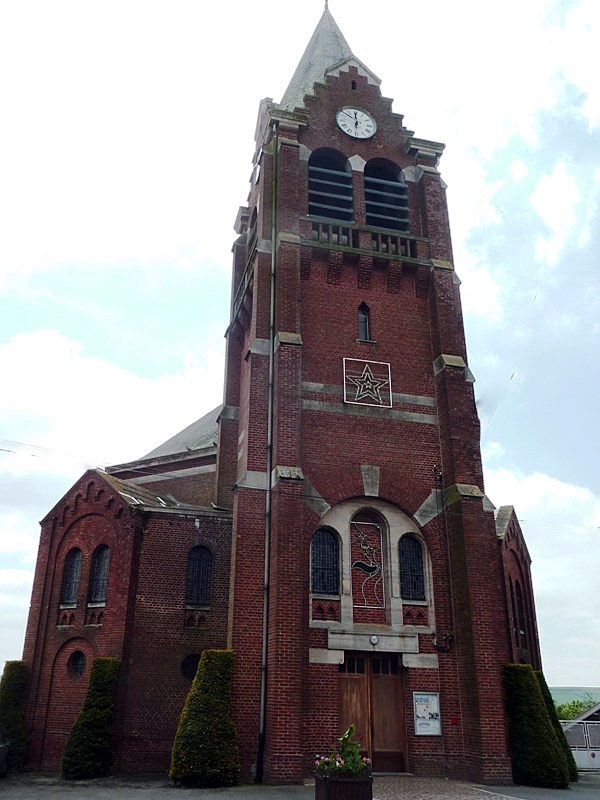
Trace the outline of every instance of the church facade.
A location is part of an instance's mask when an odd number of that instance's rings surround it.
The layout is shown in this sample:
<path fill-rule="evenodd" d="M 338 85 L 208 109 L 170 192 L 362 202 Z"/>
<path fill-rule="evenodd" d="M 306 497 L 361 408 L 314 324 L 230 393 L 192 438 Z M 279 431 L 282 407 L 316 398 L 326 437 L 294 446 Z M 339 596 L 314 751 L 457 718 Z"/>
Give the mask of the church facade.
<path fill-rule="evenodd" d="M 496 510 L 485 494 L 472 375 L 468 365 L 457 277 L 453 261 L 444 183 L 438 168 L 444 145 L 416 137 L 380 90 L 380 80 L 352 52 L 327 7 L 280 103 L 260 102 L 249 198 L 237 214 L 223 404 L 136 462 L 86 472 L 43 521 L 24 655 L 32 674 L 28 716 L 32 728 L 31 767 L 55 770 L 84 697 L 92 658 L 103 655 L 122 659 L 113 768 L 119 772 L 165 772 L 182 705 L 203 649 L 229 647 L 235 651 L 234 712 L 245 777 L 274 782 L 298 781 L 310 773 L 315 754 L 325 752 L 351 721 L 356 724 L 375 771 L 443 775 L 493 783 L 511 781 L 502 686 L 502 666 L 515 660 L 541 668 L 528 552 L 512 506 Z"/>

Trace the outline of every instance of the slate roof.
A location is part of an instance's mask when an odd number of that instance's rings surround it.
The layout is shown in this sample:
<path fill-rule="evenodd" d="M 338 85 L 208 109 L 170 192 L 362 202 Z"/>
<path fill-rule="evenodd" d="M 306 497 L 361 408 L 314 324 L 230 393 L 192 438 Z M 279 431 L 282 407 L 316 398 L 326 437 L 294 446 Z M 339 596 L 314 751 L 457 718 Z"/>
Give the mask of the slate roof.
<path fill-rule="evenodd" d="M 218 425 L 217 420 L 222 408 L 221 404 L 214 409 L 173 436 L 139 459 L 143 460 L 182 453 L 204 448 L 216 445 Z"/>
<path fill-rule="evenodd" d="M 177 506 L 177 502 L 169 497 L 164 498 L 151 491 L 141 486 L 119 478 L 102 471 L 96 470 L 97 473 L 117 492 L 121 495 L 128 505 L 135 507 L 141 505 L 148 507 L 164 508 Z"/>
<path fill-rule="evenodd" d="M 333 65 L 353 57 L 351 49 L 329 10 L 326 6 L 281 101 L 280 106 L 292 110 L 296 107 L 304 107 L 303 96 L 312 93 L 315 82 L 323 81 L 327 70 Z"/>

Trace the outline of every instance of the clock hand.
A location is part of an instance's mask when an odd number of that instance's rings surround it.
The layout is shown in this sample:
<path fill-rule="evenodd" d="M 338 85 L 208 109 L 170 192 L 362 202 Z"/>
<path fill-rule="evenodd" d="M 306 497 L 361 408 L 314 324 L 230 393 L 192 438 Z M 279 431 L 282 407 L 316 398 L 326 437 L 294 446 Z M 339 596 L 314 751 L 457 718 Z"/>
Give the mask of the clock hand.
<path fill-rule="evenodd" d="M 347 112 L 342 110 L 342 113 L 352 118 L 352 115 L 351 114 Z"/>

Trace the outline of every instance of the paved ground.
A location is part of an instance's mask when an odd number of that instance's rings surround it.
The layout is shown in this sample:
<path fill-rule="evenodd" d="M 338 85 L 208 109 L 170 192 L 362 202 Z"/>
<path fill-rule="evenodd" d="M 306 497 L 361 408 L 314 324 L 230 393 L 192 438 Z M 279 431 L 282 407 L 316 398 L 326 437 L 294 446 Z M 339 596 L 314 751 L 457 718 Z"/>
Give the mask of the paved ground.
<path fill-rule="evenodd" d="M 313 785 L 282 787 L 247 786 L 224 789 L 179 789 L 166 780 L 111 779 L 79 782 L 66 782 L 56 778 L 27 775 L 15 777 L 0 778 L 0 800 L 91 800 L 218 800 L 301 800 L 313 800 L 314 789 Z M 417 778 L 412 776 L 391 776 L 374 779 L 374 800 L 517 800 L 600 800 L 600 773 L 582 775 L 580 781 L 567 790 L 548 790 L 530 787 L 485 787 L 438 779 Z"/>

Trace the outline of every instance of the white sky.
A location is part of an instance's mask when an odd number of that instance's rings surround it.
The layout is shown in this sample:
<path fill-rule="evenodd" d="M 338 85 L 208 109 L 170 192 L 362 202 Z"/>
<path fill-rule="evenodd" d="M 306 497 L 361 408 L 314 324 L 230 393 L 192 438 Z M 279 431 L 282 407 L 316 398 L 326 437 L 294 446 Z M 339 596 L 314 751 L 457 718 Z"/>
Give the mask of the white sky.
<path fill-rule="evenodd" d="M 258 102 L 264 95 L 279 99 L 322 12 L 322 0 L 293 5 L 269 0 L 215 4 L 182 0 L 39 2 L 0 3 L 0 376 L 0 660 L 20 657 L 40 520 L 88 465 L 106 465 L 138 457 L 216 405 L 221 400 L 223 340 L 227 319 L 232 225 L 239 205 L 246 201 Z M 382 89 L 418 136 L 447 142 L 440 168 L 448 186 L 456 268 L 461 280 L 469 350 L 482 424 L 487 491 L 495 505 L 515 504 L 532 557 L 544 667 L 549 685 L 600 686 L 600 591 L 600 477 L 597 465 L 600 442 L 597 419 L 600 286 L 598 279 L 600 171 L 600 5 L 594 0 L 506 0 L 501 4 L 475 0 L 431 0 L 423 6 L 391 0 L 331 0 L 330 7 L 355 54 L 383 79 Z"/>

